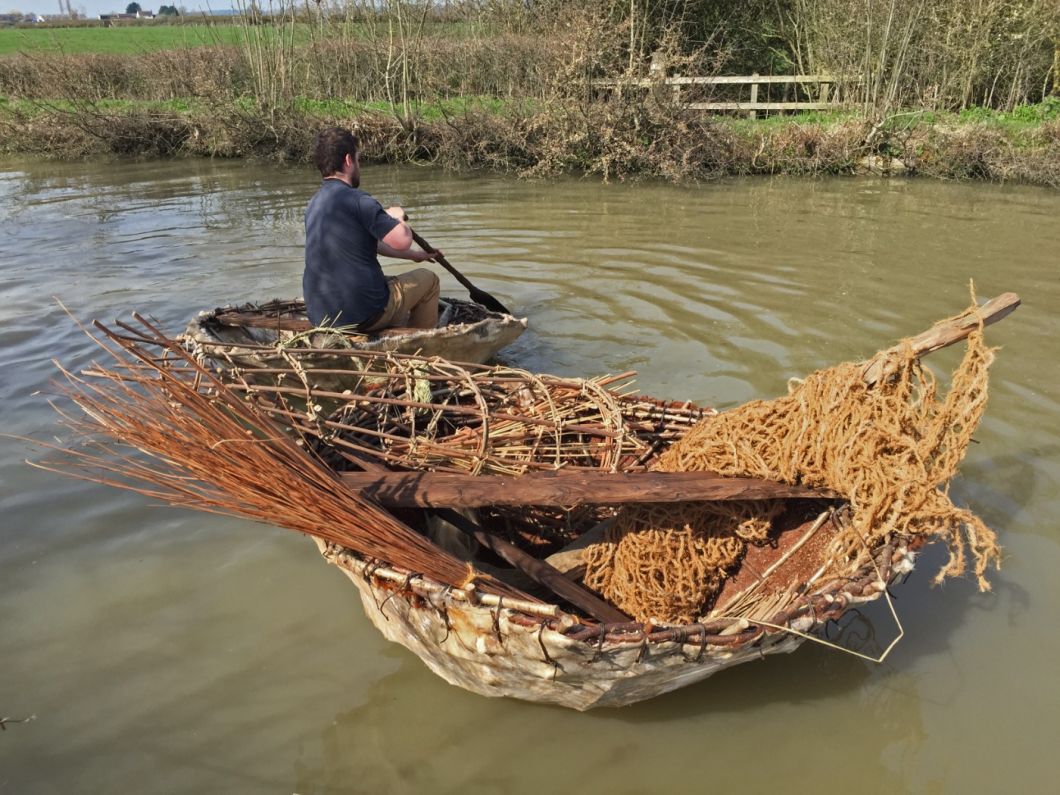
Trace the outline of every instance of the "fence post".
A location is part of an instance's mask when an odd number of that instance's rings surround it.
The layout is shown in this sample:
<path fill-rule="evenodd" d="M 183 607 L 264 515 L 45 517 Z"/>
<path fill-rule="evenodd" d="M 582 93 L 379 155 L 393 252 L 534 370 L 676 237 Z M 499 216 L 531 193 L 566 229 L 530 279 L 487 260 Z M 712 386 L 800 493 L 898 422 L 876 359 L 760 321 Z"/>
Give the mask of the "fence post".
<path fill-rule="evenodd" d="M 758 83 L 751 82 L 750 101 L 751 105 L 755 105 L 758 101 Z M 756 119 L 757 115 L 756 110 L 753 109 L 748 112 L 748 119 Z M 756 72 L 752 73 L 752 78 L 756 78 L 760 75 Z"/>

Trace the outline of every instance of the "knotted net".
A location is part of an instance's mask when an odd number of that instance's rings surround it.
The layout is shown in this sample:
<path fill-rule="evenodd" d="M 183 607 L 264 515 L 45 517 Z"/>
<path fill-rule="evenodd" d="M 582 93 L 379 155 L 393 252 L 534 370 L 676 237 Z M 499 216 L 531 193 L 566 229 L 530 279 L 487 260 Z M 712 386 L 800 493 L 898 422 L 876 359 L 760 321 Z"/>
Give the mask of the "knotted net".
<path fill-rule="evenodd" d="M 949 559 L 935 580 L 964 573 L 969 549 L 980 589 L 989 590 L 984 571 L 1001 560 L 996 535 L 976 515 L 951 503 L 947 483 L 954 475 L 982 415 L 987 399 L 987 371 L 994 357 L 979 328 L 968 337 L 966 351 L 943 397 L 932 372 L 922 367 L 909 341 L 882 355 L 887 378 L 870 385 L 865 381 L 866 363 L 847 363 L 816 372 L 791 387 L 788 396 L 750 403 L 700 422 L 661 456 L 653 468 L 662 471 L 712 471 L 731 476 L 760 477 L 835 491 L 849 501 L 852 517 L 830 545 L 825 563 L 836 576 L 854 571 L 876 547 L 893 539 L 938 538 L 948 545 Z M 624 507 L 603 541 L 586 549 L 586 584 L 638 620 L 689 623 L 698 619 L 750 543 L 765 542 L 776 503 L 681 503 L 668 506 L 636 505 Z"/>

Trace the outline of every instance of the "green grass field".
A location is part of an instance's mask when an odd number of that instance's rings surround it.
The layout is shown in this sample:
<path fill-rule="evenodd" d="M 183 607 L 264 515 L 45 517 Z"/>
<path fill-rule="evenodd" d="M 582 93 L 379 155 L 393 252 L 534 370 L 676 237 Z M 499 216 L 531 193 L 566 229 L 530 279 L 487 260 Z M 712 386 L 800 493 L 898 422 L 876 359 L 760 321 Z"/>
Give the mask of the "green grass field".
<path fill-rule="evenodd" d="M 226 23 L 222 24 L 183 24 L 119 25 L 108 29 L 100 26 L 60 28 L 0 28 L 0 56 L 18 53 L 54 53 L 77 54 L 83 53 L 134 54 L 196 46 L 238 44 L 248 32 L 241 24 Z M 427 29 L 430 34 L 464 39 L 472 29 L 464 22 L 430 24 Z M 360 38 L 369 35 L 369 29 L 359 23 L 336 23 L 331 33 L 341 39 L 348 37 Z M 307 24 L 298 22 L 294 34 L 296 43 L 306 43 L 314 33 Z M 282 30 L 287 36 L 291 28 L 253 27 L 251 37 L 268 36 Z M 384 27 L 378 34 L 386 36 Z"/>
<path fill-rule="evenodd" d="M 134 54 L 187 47 L 237 43 L 242 33 L 241 27 L 234 25 L 153 25 L 149 26 L 84 27 L 70 28 L 0 28 L 0 56 L 18 53 L 61 53 L 72 54 L 87 53 Z"/>

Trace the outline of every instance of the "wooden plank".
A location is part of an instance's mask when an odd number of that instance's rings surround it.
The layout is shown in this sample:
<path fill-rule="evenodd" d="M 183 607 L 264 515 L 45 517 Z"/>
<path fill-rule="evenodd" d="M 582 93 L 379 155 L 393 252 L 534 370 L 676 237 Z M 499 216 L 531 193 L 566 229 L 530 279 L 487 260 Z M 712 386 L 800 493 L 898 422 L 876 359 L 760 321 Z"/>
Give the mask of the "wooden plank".
<path fill-rule="evenodd" d="M 794 498 L 836 498 L 834 493 L 755 478 L 727 478 L 710 472 L 655 472 L 613 473 L 589 470 L 560 471 L 551 472 L 532 472 L 515 477 L 428 472 L 350 472 L 342 474 L 343 482 L 387 507 L 480 507 L 490 505 L 519 505 L 568 506 L 587 504 L 617 504 L 635 502 L 713 501 Z"/>
<path fill-rule="evenodd" d="M 614 518 L 608 518 L 599 523 L 560 550 L 548 556 L 545 561 L 566 577 L 571 578 L 571 574 L 584 563 L 583 556 L 586 548 L 603 540 L 607 531 L 614 522 Z"/>
<path fill-rule="evenodd" d="M 474 522 L 453 510 L 442 509 L 435 512 L 439 517 L 461 531 L 472 536 L 483 545 L 553 593 L 581 609 L 594 618 L 604 623 L 629 622 L 630 617 L 586 589 L 567 578 L 563 574 L 547 563 L 537 559 L 510 543 L 488 533 Z"/>
<path fill-rule="evenodd" d="M 645 78 L 635 79 L 598 79 L 590 81 L 592 86 L 603 87 L 617 87 L 621 86 L 648 87 L 660 84 L 672 86 L 695 85 L 739 85 L 762 84 L 817 84 L 838 82 L 837 78 L 829 76 L 797 75 L 753 75 L 749 76 L 673 76 L 660 79 Z"/>
<path fill-rule="evenodd" d="M 805 110 L 834 110 L 840 107 L 836 103 L 804 102 L 707 102 L 703 103 L 690 103 L 685 107 L 694 110 L 758 111 Z"/>
<path fill-rule="evenodd" d="M 677 76 L 666 78 L 667 84 L 699 85 L 794 84 L 835 83 L 837 78 L 826 76 L 798 75 L 761 75 L 753 74 L 749 76 L 729 76 L 683 77 Z"/>
<path fill-rule="evenodd" d="M 222 325 L 232 327 L 246 327 L 261 328 L 299 332 L 308 331 L 314 327 L 312 323 L 305 318 L 267 316 L 257 313 L 246 313 L 235 311 L 230 311 L 216 315 L 215 320 Z"/>

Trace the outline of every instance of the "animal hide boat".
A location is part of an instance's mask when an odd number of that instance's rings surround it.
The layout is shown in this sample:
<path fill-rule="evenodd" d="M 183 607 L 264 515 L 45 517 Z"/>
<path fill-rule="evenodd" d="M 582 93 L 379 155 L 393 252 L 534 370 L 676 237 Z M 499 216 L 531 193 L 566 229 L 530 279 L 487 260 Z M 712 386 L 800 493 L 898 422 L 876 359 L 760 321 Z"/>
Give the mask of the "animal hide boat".
<path fill-rule="evenodd" d="M 868 360 L 809 377 L 793 396 L 718 412 L 636 396 L 616 386 L 623 376 L 584 381 L 393 354 L 358 353 L 356 371 L 372 375 L 371 387 L 343 396 L 312 386 L 319 374 L 309 367 L 299 388 L 256 383 L 238 366 L 215 373 L 196 366 L 193 355 L 137 315 L 141 328 L 101 329 L 121 366 L 92 372 L 110 391 L 73 378 L 70 396 L 88 418 L 74 429 L 115 438 L 133 451 L 117 459 L 110 441 L 92 452 L 64 450 L 75 463 L 58 469 L 97 481 L 99 468 L 124 476 L 128 487 L 175 504 L 248 517 L 313 535 L 324 557 L 353 581 L 369 619 L 386 637 L 407 647 L 445 680 L 478 693 L 557 704 L 577 709 L 630 704 L 690 684 L 732 665 L 795 648 L 858 605 L 886 597 L 888 586 L 909 573 L 923 544 L 943 539 L 953 555 L 945 574 L 961 573 L 966 539 L 982 585 L 985 567 L 999 558 L 992 532 L 969 512 L 950 505 L 940 485 L 952 474 L 985 403 L 985 372 L 992 354 L 982 345 L 981 328 L 1017 308 L 1019 297 L 1006 293 Z M 970 346 L 945 403 L 935 399 L 933 382 L 920 379 L 918 357 L 966 337 Z M 773 462 L 757 473 L 752 463 L 803 434 L 812 441 L 834 434 L 823 475 L 803 457 L 796 472 Z M 710 555 L 739 536 L 738 551 L 687 600 L 688 581 L 676 576 L 697 543 Z M 760 530 L 743 521 L 701 532 L 694 527 L 700 512 L 736 504 L 753 507 Z M 747 418 L 764 426 L 782 412 L 793 413 L 794 432 L 781 428 L 755 442 L 722 434 Z M 726 456 L 743 446 L 759 448 L 733 472 L 715 459 L 695 459 L 718 440 Z M 648 554 L 623 569 L 624 543 L 641 539 Z M 879 423 L 858 404 L 875 401 L 901 414 Z M 672 600 L 661 602 L 634 580 L 641 569 Z M 834 462 L 863 441 L 863 456 L 844 468 Z M 884 433 L 905 433 L 914 419 L 924 421 L 909 440 Z M 472 541 L 460 548 L 446 538 L 454 532 Z M 333 404 L 325 416 L 315 403 L 321 394 Z M 897 441 L 911 446 L 903 459 L 894 458 Z M 910 515 L 904 500 L 927 507 Z M 862 491 L 874 477 L 884 490 Z M 303 394 L 301 410 L 285 398 Z"/>
<path fill-rule="evenodd" d="M 826 624 L 841 619 L 848 609 L 879 599 L 888 584 L 912 571 L 915 553 L 904 546 L 881 549 L 872 563 L 841 579 L 825 581 L 799 580 L 797 573 L 812 565 L 809 553 L 787 559 L 789 576 L 772 572 L 768 598 L 781 599 L 787 588 L 806 588 L 804 593 L 762 622 L 732 617 L 709 618 L 690 624 L 673 626 L 633 621 L 592 623 L 555 605 L 496 596 L 471 588 L 451 588 L 417 574 L 365 558 L 342 546 L 318 542 L 324 558 L 339 568 L 357 588 L 368 619 L 387 639 L 404 645 L 445 681 L 484 696 L 503 696 L 563 706 L 582 711 L 595 707 L 628 705 L 698 682 L 721 670 L 771 654 L 792 652 Z M 803 527 L 782 534 L 774 563 L 804 537 L 809 528 Z"/>

